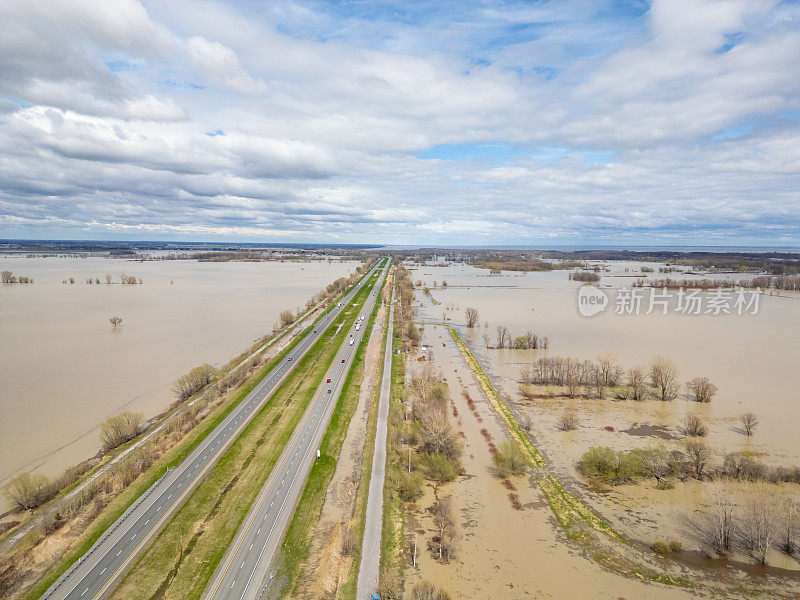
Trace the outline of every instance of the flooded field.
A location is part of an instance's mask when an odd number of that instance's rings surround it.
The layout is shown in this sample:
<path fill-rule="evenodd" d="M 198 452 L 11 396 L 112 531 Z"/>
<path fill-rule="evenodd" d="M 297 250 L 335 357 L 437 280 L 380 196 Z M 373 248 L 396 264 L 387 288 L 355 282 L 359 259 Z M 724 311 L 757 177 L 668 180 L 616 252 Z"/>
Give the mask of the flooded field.
<path fill-rule="evenodd" d="M 720 389 L 712 403 L 700 406 L 683 395 L 675 402 L 622 403 L 607 401 L 595 410 L 626 411 L 625 419 L 667 426 L 675 425 L 686 412 L 700 410 L 710 425 L 709 443 L 730 450 L 745 449 L 764 453 L 763 460 L 778 464 L 798 464 L 800 455 L 797 433 L 800 428 L 800 368 L 800 337 L 796 334 L 800 319 L 800 299 L 784 291 L 782 296 L 762 295 L 757 314 L 700 315 L 664 314 L 617 315 L 612 302 L 607 311 L 589 318 L 580 315 L 577 308 L 578 282 L 569 281 L 567 271 L 490 275 L 488 271 L 458 264 L 447 267 L 420 267 L 412 270 L 412 279 L 430 287 L 436 304 L 419 292 L 420 317 L 429 320 L 451 319 L 456 326 L 465 322 L 464 309 L 472 306 L 479 311 L 479 328 L 461 330 L 504 394 L 517 400 L 520 367 L 544 355 L 595 359 L 601 353 L 612 352 L 624 367 L 645 366 L 658 353 L 678 364 L 681 384 L 695 376 L 708 376 Z M 508 327 L 513 338 L 530 330 L 549 338 L 549 350 L 486 350 L 484 335 L 495 346 L 495 329 L 499 324 Z M 639 265 L 616 263 L 611 273 L 603 273 L 601 284 L 619 288 L 631 286 Z M 746 411 L 753 411 L 761 418 L 756 435 L 749 439 L 739 431 L 737 416 Z M 443 279 L 449 284 L 445 289 L 440 286 Z M 684 278 L 674 272 L 671 277 Z"/>
<path fill-rule="evenodd" d="M 578 283 L 570 282 L 566 272 L 490 275 L 485 271 L 459 265 L 439 268 L 423 267 L 412 272 L 412 279 L 432 288 L 430 298 L 418 290 L 417 318 L 426 323 L 421 341 L 426 348 L 411 358 L 415 369 L 429 357 L 450 386 L 453 421 L 464 441 L 464 474 L 451 484 L 426 488 L 425 496 L 410 511 L 406 548 L 417 547 L 418 562 L 407 571 L 407 589 L 426 579 L 463 598 L 482 598 L 503 588 L 511 596 L 633 598 L 750 597 L 750 588 L 778 590 L 789 597 L 798 590 L 798 561 L 772 545 L 766 555 L 767 567 L 760 566 L 736 543 L 726 561 L 708 555 L 708 524 L 716 493 L 735 502 L 737 519 L 742 519 L 748 497 L 766 493 L 778 511 L 799 491 L 796 483 L 701 482 L 691 477 L 660 490 L 653 478 L 611 488 L 585 480 L 575 468 L 583 453 L 592 446 L 604 445 L 619 450 L 659 446 L 677 450 L 684 443 L 678 425 L 686 412 L 699 413 L 710 428 L 705 440 L 714 451 L 713 463 L 720 464 L 726 452 L 741 450 L 768 463 L 790 466 L 800 465 L 796 440 L 798 381 L 792 365 L 800 360 L 800 350 L 789 325 L 798 321 L 800 302 L 795 296 L 763 297 L 758 314 L 746 316 L 615 315 L 613 309 L 593 318 L 582 317 L 577 310 Z M 495 475 L 487 440 L 499 445 L 508 433 L 488 404 L 445 329 L 433 323 L 446 320 L 458 326 L 496 385 L 520 418 L 529 414 L 533 439 L 546 458 L 546 469 L 631 543 L 595 552 L 619 551 L 619 556 L 691 582 L 692 590 L 637 581 L 598 565 L 579 545 L 567 541 L 533 475 L 513 480 L 513 487 L 503 486 Z M 535 395 L 525 398 L 518 390 L 520 367 L 546 354 L 592 359 L 611 351 L 625 367 L 645 366 L 655 354 L 663 354 L 679 364 L 681 384 L 693 376 L 708 376 L 721 388 L 712 403 L 699 405 L 682 394 L 673 403 L 648 400 L 641 402 L 567 396 L 559 386 L 534 386 Z M 446 565 L 429 551 L 436 531 L 430 508 L 436 498 L 451 495 L 458 520 L 455 559 Z M 508 326 L 513 338 L 531 330 L 550 339 L 548 350 L 495 350 L 495 326 Z M 738 415 L 750 409 L 762 418 L 755 436 L 748 438 L 739 430 Z M 631 286 L 626 271 L 639 268 L 628 264 L 603 277 L 600 285 Z M 649 547 L 655 541 L 669 541 L 682 549 L 668 559 L 659 558 Z M 567 408 L 580 417 L 575 431 L 561 431 L 556 422 Z M 464 327 L 466 306 L 479 310 L 479 326 L 470 331 Z M 474 398 L 476 409 L 467 406 L 462 391 Z"/>
<path fill-rule="evenodd" d="M 406 541 L 406 548 L 417 547 L 416 564 L 406 569 L 406 598 L 411 597 L 410 590 L 421 581 L 431 581 L 459 599 L 512 598 L 572 598 L 678 600 L 698 597 L 689 591 L 637 581 L 603 569 L 566 542 L 533 476 L 514 478 L 514 487 L 522 507 L 515 509 L 509 499 L 509 491 L 493 473 L 493 462 L 485 436 L 498 444 L 507 437 L 505 427 L 485 400 L 474 379 L 444 328 L 427 326 L 421 342 L 431 345 L 436 367 L 448 383 L 453 404 L 459 416 L 452 421 L 463 435 L 464 453 L 462 459 L 465 473 L 454 482 L 435 488 L 429 483 L 424 496 L 410 509 L 408 528 L 417 534 Z M 428 547 L 436 530 L 429 510 L 436 497 L 452 496 L 457 523 L 454 559 L 445 565 Z M 477 418 L 466 404 L 463 391 L 475 399 Z"/>
<path fill-rule="evenodd" d="M 98 451 L 97 426 L 108 416 L 122 410 L 140 411 L 148 417 L 159 413 L 175 399 L 169 388 L 177 377 L 203 361 L 219 366 L 246 349 L 252 342 L 271 331 L 281 310 L 304 308 L 307 300 L 330 282 L 355 270 L 354 262 L 274 263 L 202 263 L 194 261 L 135 262 L 100 258 L 45 258 L 1 257 L 0 268 L 34 278 L 34 284 L 0 285 L 0 483 L 19 471 L 37 468 L 50 476 Z M 143 279 L 142 285 L 119 285 L 121 272 Z M 113 314 L 122 317 L 123 325 L 114 331 L 108 320 Z M 99 278 L 102 284 L 86 285 L 86 277 Z M 113 275 L 114 285 L 105 284 L 105 273 Z M 75 284 L 61 282 L 73 276 Z"/>

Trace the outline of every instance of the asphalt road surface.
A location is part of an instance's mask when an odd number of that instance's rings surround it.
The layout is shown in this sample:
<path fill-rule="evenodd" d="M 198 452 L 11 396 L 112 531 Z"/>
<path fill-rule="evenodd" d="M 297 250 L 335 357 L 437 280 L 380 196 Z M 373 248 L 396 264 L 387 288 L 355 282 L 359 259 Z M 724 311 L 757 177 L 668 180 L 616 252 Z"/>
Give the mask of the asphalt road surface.
<path fill-rule="evenodd" d="M 332 364 L 254 504 L 219 567 L 205 595 L 206 600 L 255 600 L 263 595 L 271 581 L 270 564 L 288 526 L 310 470 L 317 457 L 317 452 L 345 380 L 365 331 L 370 316 L 386 276 L 385 268 L 359 313 L 360 326 L 354 324 L 336 355 Z"/>
<path fill-rule="evenodd" d="M 378 416 L 368 497 L 360 566 L 357 582 L 357 591 L 356 600 L 369 600 L 377 592 L 378 584 L 383 516 L 383 495 L 385 475 L 386 457 L 387 424 L 391 386 L 391 376 L 394 298 L 393 292 L 389 315 L 389 325 L 387 335 L 382 379 L 378 407 Z"/>
<path fill-rule="evenodd" d="M 146 492 L 109 528 L 91 549 L 49 588 L 41 598 L 47 600 L 95 600 L 106 593 L 139 553 L 160 529 L 227 449 L 306 352 L 319 338 L 330 323 L 334 321 L 362 286 L 373 281 L 373 274 L 383 262 L 379 262 L 370 274 L 364 278 L 326 315 L 314 327 L 261 382 L 201 443 L 180 465 L 170 470 Z"/>

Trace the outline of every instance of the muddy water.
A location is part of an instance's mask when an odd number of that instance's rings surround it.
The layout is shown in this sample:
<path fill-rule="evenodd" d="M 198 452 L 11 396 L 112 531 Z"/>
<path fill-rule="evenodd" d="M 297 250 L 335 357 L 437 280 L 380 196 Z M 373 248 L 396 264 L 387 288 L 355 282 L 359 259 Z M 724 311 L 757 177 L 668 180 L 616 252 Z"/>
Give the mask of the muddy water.
<path fill-rule="evenodd" d="M 459 533 L 455 560 L 449 564 L 439 564 L 426 546 L 432 531 L 431 519 L 426 510 L 435 499 L 431 488 L 419 502 L 417 566 L 406 568 L 408 598 L 414 585 L 423 580 L 434 582 L 459 599 L 514 598 L 680 599 L 696 597 L 689 592 L 628 579 L 604 570 L 572 549 L 565 541 L 544 498 L 534 480 L 520 477 L 514 480 L 523 510 L 515 510 L 508 498 L 508 492 L 491 473 L 492 458 L 481 429 L 485 428 L 497 445 L 505 437 L 504 428 L 482 395 L 460 355 L 441 328 L 427 326 L 422 341 L 432 344 L 435 363 L 447 380 L 458 415 L 454 421 L 465 435 L 463 463 L 467 473 L 455 482 L 439 489 L 438 495 L 452 495 Z M 461 394 L 465 389 L 473 398 L 480 421 L 470 409 Z"/>
<path fill-rule="evenodd" d="M 201 362 L 222 365 L 274 327 L 280 310 L 304 307 L 306 300 L 330 282 L 353 271 L 356 263 L 202 263 L 191 261 L 134 262 L 96 258 L 85 259 L 1 257 L 0 269 L 34 277 L 34 285 L 0 285 L 0 454 L 0 481 L 23 469 L 38 468 L 50 476 L 98 451 L 97 425 L 110 415 L 121 410 L 141 411 L 148 417 L 161 412 L 173 399 L 170 389 L 174 379 Z M 116 280 L 115 285 L 86 285 L 85 277 L 103 277 L 110 272 Z M 143 278 L 143 285 L 118 285 L 120 272 Z M 123 317 L 123 326 L 114 331 L 108 321 L 113 314 Z M 61 283 L 68 277 L 75 277 L 75 285 Z"/>
<path fill-rule="evenodd" d="M 709 376 L 720 389 L 712 404 L 699 407 L 685 398 L 667 405 L 650 401 L 629 416 L 629 424 L 638 419 L 673 427 L 687 411 L 700 410 L 710 423 L 709 443 L 725 449 L 748 449 L 767 453 L 765 460 L 778 463 L 796 463 L 800 456 L 797 432 L 800 428 L 800 335 L 800 298 L 788 296 L 763 296 L 757 315 L 689 316 L 678 314 L 616 315 L 612 309 L 591 318 L 581 317 L 577 310 L 577 284 L 568 280 L 567 271 L 521 274 L 488 275 L 488 271 L 460 265 L 446 267 L 420 267 L 413 270 L 412 278 L 430 286 L 445 279 L 449 287 L 432 289 L 433 296 L 443 304 L 434 305 L 419 292 L 421 317 L 431 319 L 451 318 L 453 323 L 464 324 L 464 307 L 471 306 L 480 312 L 480 328 L 464 330 L 472 347 L 491 374 L 499 379 L 503 392 L 516 399 L 519 367 L 544 351 L 486 350 L 482 340 L 486 334 L 494 345 L 496 325 L 506 325 L 515 337 L 530 329 L 550 338 L 549 354 L 593 359 L 604 351 L 614 353 L 624 366 L 645 365 L 655 354 L 662 354 L 678 363 L 682 383 L 693 376 Z M 629 263 L 614 265 L 611 273 L 604 273 L 602 284 L 617 287 L 630 286 L 641 265 Z M 737 416 L 748 410 L 758 414 L 761 421 L 753 440 L 741 435 L 737 425 Z M 678 272 L 668 276 L 682 278 Z"/>

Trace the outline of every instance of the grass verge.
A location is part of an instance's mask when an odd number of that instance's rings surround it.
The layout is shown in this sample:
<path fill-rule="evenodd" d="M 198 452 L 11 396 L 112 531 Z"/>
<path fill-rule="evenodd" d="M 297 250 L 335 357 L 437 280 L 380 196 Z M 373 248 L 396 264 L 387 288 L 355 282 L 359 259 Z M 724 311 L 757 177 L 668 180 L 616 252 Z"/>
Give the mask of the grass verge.
<path fill-rule="evenodd" d="M 405 354 L 394 352 L 402 349 L 401 334 L 397 322 L 395 324 L 392 343 L 393 353 L 391 363 L 391 387 L 390 404 L 387 425 L 387 455 L 386 478 L 383 493 L 383 513 L 379 581 L 379 589 L 402 580 L 404 568 L 403 551 L 404 547 L 403 528 L 403 506 L 399 497 L 392 488 L 391 482 L 396 481 L 403 471 L 401 446 L 404 410 L 403 397 L 405 386 Z M 394 315 L 397 321 L 398 313 Z"/>

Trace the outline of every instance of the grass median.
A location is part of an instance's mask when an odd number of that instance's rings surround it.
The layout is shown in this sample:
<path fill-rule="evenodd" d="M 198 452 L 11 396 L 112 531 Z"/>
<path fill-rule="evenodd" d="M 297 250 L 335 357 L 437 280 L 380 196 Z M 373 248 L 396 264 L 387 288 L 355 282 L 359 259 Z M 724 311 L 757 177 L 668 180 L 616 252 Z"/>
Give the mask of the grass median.
<path fill-rule="evenodd" d="M 331 364 L 338 349 L 345 339 L 358 311 L 351 302 L 328 328 L 225 453 L 136 563 L 115 591 L 111 598 L 187 599 L 200 597 L 244 518 L 305 411 L 317 387 Z M 366 299 L 370 286 L 366 284 L 355 296 L 354 301 L 361 305 Z M 344 326 L 334 335 L 338 322 L 344 322 Z"/>
<path fill-rule="evenodd" d="M 389 412 L 387 423 L 387 456 L 386 475 L 383 493 L 383 511 L 379 579 L 379 589 L 396 585 L 402 580 L 404 567 L 403 504 L 393 485 L 403 473 L 402 438 L 403 420 L 404 414 L 403 397 L 405 386 L 405 355 L 394 352 L 402 349 L 401 333 L 396 321 L 392 342 L 391 379 L 391 388 Z M 397 322 L 398 313 L 394 315 Z"/>

